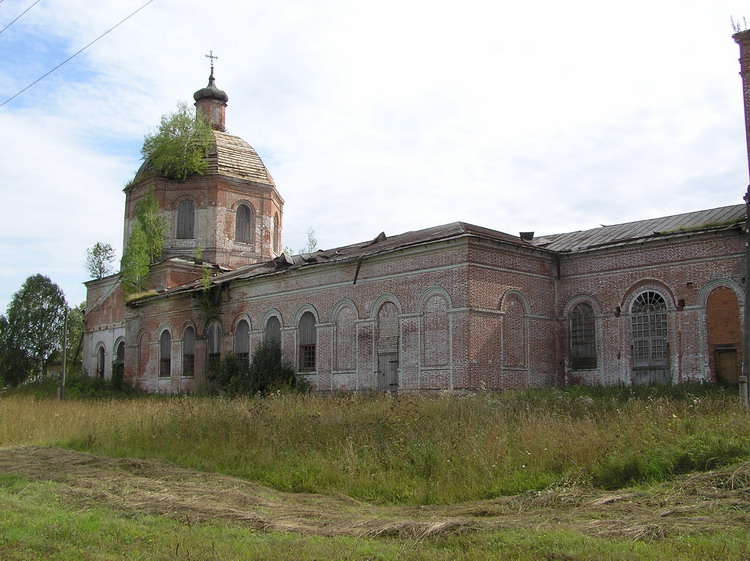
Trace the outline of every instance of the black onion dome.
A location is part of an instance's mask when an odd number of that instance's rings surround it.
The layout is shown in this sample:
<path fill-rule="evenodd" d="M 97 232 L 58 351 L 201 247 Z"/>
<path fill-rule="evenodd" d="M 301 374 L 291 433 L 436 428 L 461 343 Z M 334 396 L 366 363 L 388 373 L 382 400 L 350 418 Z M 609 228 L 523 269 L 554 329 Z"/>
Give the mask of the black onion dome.
<path fill-rule="evenodd" d="M 214 76 L 212 71 L 207 87 L 200 89 L 194 93 L 194 99 L 196 102 L 202 99 L 214 99 L 225 103 L 228 102 L 228 95 L 222 90 L 217 87 L 216 88 Z"/>

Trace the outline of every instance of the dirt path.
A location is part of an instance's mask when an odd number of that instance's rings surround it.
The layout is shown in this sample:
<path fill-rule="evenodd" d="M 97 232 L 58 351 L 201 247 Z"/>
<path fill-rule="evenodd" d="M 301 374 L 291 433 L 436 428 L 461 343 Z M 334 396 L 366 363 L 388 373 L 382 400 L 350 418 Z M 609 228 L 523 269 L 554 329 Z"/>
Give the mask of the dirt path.
<path fill-rule="evenodd" d="M 127 513 L 139 512 L 169 516 L 189 523 L 212 519 L 228 519 L 262 530 L 279 530 L 310 534 L 368 536 L 388 535 L 412 538 L 421 538 L 439 534 L 514 528 L 565 529 L 598 536 L 645 538 L 659 538 L 675 532 L 717 531 L 731 527 L 750 528 L 750 463 L 682 478 L 649 493 L 611 492 L 579 487 L 549 490 L 490 500 L 444 506 L 416 507 L 390 507 L 361 502 L 344 496 L 285 493 L 232 477 L 178 468 L 164 462 L 103 457 L 53 448 L 23 446 L 0 449 L 0 474 L 20 474 L 41 481 L 53 481 L 61 484 L 62 492 L 79 503 L 109 506 Z"/>

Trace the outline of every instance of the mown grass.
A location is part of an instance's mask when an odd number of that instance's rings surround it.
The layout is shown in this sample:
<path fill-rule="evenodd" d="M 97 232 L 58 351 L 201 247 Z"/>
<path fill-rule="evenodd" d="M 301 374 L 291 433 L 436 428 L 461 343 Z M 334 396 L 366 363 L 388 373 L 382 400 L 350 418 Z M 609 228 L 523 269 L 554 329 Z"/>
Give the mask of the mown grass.
<path fill-rule="evenodd" d="M 244 477 L 284 491 L 338 493 L 385 504 L 447 504 L 576 483 L 612 488 L 663 480 L 688 471 L 706 470 L 750 458 L 750 418 L 733 392 L 711 386 L 678 386 L 667 388 L 612 388 L 526 391 L 464 396 L 357 396 L 322 397 L 281 393 L 264 398 L 230 399 L 191 397 L 57 401 L 20 396 L 0 398 L 0 446 L 19 444 L 55 445 L 108 456 L 164 459 L 180 466 Z"/>
<path fill-rule="evenodd" d="M 357 537 L 327 537 L 278 532 L 259 532 L 237 523 L 222 521 L 198 523 L 155 515 L 123 513 L 104 507 L 83 508 L 66 500 L 58 484 L 31 480 L 14 476 L 0 476 L 0 559 L 7 561 L 85 560 L 90 561 L 136 560 L 169 561 L 208 559 L 213 561 L 246 560 L 281 561 L 346 560 L 401 561 L 408 560 L 431 561 L 504 559 L 515 561 L 559 560 L 594 561 L 661 561 L 665 559 L 679 559 L 683 561 L 745 561 L 749 553 L 746 528 L 729 528 L 721 533 L 676 535 L 657 540 L 639 540 L 592 537 L 570 531 L 509 530 L 453 535 L 427 540 Z"/>

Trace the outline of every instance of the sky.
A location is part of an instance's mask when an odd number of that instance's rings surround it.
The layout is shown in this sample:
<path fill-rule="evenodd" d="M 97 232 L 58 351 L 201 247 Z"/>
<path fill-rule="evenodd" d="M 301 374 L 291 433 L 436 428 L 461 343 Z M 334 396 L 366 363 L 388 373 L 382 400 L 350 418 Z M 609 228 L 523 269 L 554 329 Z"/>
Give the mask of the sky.
<path fill-rule="evenodd" d="M 284 199 L 283 245 L 297 250 L 305 245 L 310 227 L 323 249 L 461 220 L 516 235 L 521 231 L 552 234 L 741 203 L 748 181 L 741 84 L 731 21 L 750 17 L 746 2 L 719 0 L 548 1 L 336 0 L 203 0 L 0 0 L 0 30 L 31 6 L 30 10 L 0 33 L 0 255 L 0 314 L 27 277 L 41 272 L 60 286 L 72 306 L 85 300 L 85 251 L 97 242 L 110 243 L 121 256 L 125 185 L 138 170 L 143 136 L 156 130 L 160 118 L 207 84 L 210 50 L 215 54 L 216 85 L 228 93 L 227 131 L 248 141 L 262 157 Z M 141 7 L 140 11 L 23 93 L 6 101 Z"/>

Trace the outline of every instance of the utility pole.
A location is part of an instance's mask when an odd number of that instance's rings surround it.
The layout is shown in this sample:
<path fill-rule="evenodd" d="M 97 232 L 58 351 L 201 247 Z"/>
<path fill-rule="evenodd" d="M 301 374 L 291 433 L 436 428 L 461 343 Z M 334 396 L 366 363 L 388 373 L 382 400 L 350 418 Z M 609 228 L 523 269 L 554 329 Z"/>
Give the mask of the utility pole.
<path fill-rule="evenodd" d="M 67 347 L 68 316 L 68 310 L 67 305 L 64 312 L 63 340 L 61 382 L 58 391 L 57 399 L 62 400 L 64 396 L 64 392 L 66 375 Z"/>
<path fill-rule="evenodd" d="M 745 296 L 743 322 L 743 370 L 740 379 L 740 396 L 746 407 L 750 408 L 750 396 L 748 392 L 748 376 L 750 376 L 750 292 L 747 287 L 750 282 L 750 184 L 744 198 L 746 205 L 745 240 Z M 740 48 L 740 73 L 742 81 L 748 167 L 750 173 L 750 30 L 740 30 L 736 28 L 738 32 L 734 34 L 733 38 Z"/>

